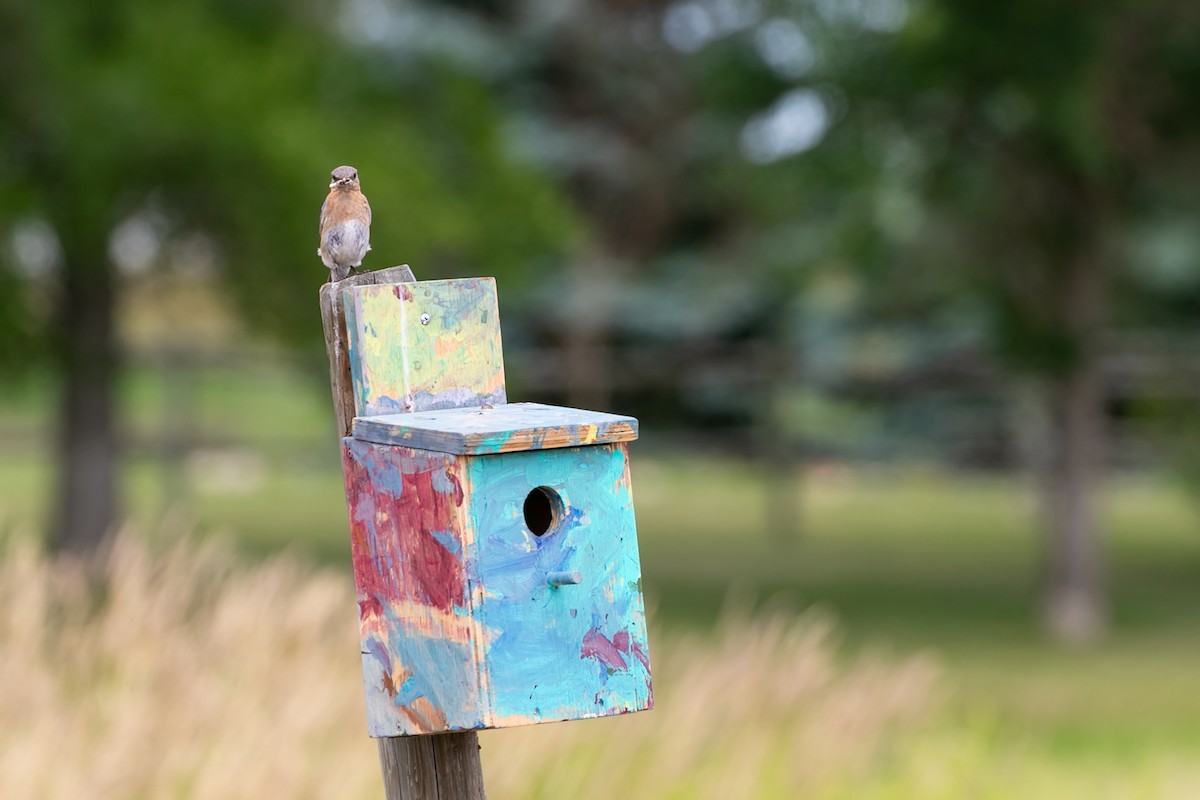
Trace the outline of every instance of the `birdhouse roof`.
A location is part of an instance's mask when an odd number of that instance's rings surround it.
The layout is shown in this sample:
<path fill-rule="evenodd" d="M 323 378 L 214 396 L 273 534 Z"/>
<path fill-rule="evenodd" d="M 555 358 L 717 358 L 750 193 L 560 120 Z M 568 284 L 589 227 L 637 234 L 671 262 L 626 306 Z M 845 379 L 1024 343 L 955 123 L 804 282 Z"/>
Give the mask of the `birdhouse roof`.
<path fill-rule="evenodd" d="M 512 403 L 493 406 L 482 406 L 410 413 L 355 417 L 353 425 L 353 437 L 359 440 L 455 454 L 480 455 L 529 450 L 558 448 L 631 441 L 638 437 L 638 423 L 635 418 L 585 410 L 532 403 Z"/>

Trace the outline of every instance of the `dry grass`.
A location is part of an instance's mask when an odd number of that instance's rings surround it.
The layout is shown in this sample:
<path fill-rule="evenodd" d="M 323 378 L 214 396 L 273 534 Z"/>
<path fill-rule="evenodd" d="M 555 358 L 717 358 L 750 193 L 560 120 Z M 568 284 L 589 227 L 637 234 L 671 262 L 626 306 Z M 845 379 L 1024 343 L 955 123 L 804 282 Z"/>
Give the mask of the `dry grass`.
<path fill-rule="evenodd" d="M 736 611 L 725 614 L 714 639 L 689 638 L 659 642 L 653 653 L 657 708 L 651 713 L 591 722 L 542 726 L 490 733 L 485 742 L 487 786 L 496 797 L 677 797 L 684 798 L 811 797 L 856 782 L 877 769 L 894 735 L 922 727 L 934 701 L 936 672 L 927 658 L 899 662 L 869 659 L 839 665 L 829 622 L 817 614 L 797 618 L 779 614 L 751 620 Z"/>
<path fill-rule="evenodd" d="M 308 569 L 285 557 L 245 566 L 215 544 L 183 541 L 157 554 L 128 532 L 119 538 L 99 584 L 90 586 L 76 568 L 42 557 L 34 548 L 11 545 L 0 565 L 0 798 L 368 798 L 380 793 L 374 750 L 365 736 L 359 685 L 353 590 L 346 574 Z M 890 732 L 921 720 L 933 694 L 934 672 L 926 661 L 836 663 L 827 621 L 776 616 L 751 621 L 731 613 L 713 640 L 656 641 L 657 710 L 634 717 L 489 733 L 482 738 L 491 797 L 749 797 L 835 786 L 871 768 Z"/>
<path fill-rule="evenodd" d="M 138 538 L 127 534 L 118 539 L 99 590 L 90 590 L 77 569 L 42 558 L 30 547 L 12 546 L 0 565 L 0 768 L 0 798 L 308 798 L 371 797 L 378 794 L 374 749 L 367 743 L 356 683 L 358 664 L 352 587 L 345 575 L 307 571 L 285 558 L 245 568 L 213 544 L 182 543 L 155 555 Z"/>

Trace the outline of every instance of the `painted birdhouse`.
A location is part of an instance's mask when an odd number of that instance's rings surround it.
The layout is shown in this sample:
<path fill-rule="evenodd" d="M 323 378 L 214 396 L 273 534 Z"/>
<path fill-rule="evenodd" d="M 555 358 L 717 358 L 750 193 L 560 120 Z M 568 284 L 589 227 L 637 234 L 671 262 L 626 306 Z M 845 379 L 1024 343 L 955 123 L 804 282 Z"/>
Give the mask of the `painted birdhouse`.
<path fill-rule="evenodd" d="M 372 736 L 412 735 L 595 717 L 649 709 L 653 703 L 627 444 L 637 437 L 637 420 L 609 414 L 526 403 L 507 404 L 495 286 L 492 278 L 351 287 L 343 294 L 357 415 L 343 447 L 369 731 Z"/>

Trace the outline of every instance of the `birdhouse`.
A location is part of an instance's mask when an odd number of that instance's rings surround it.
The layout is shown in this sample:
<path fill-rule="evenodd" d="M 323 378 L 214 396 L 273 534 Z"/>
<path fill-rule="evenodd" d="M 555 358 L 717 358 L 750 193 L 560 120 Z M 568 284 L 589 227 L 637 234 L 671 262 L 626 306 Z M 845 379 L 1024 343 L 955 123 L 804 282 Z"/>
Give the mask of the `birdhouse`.
<path fill-rule="evenodd" d="M 651 708 L 653 701 L 627 445 L 637 437 L 637 420 L 610 414 L 529 403 L 507 403 L 495 285 L 491 278 L 348 287 L 343 294 L 356 410 L 352 433 L 343 444 L 369 733 L 378 737 L 500 727 L 621 714 Z"/>

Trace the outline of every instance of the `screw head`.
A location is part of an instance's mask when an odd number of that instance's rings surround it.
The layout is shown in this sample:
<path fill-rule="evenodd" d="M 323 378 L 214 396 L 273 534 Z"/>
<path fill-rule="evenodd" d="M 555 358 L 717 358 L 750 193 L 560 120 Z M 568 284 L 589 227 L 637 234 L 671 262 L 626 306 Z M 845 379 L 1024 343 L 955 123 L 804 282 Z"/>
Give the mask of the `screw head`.
<path fill-rule="evenodd" d="M 426 325 L 430 322 L 431 316 L 427 313 L 422 313 L 420 317 L 420 321 L 422 325 Z"/>

